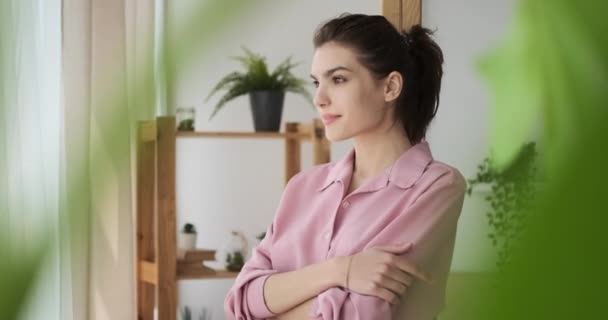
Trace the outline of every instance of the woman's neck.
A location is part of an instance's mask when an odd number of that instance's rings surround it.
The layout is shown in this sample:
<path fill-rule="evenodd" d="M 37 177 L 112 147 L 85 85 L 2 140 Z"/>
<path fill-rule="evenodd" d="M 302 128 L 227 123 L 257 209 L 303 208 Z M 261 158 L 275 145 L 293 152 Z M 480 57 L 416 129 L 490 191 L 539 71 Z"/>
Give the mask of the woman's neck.
<path fill-rule="evenodd" d="M 354 143 L 355 153 L 353 171 L 353 176 L 356 176 L 357 180 L 362 181 L 377 175 L 385 169 L 389 167 L 406 151 L 412 146 L 409 140 L 400 126 L 394 125 L 389 129 L 382 132 L 376 132 L 358 136 L 353 139 Z"/>

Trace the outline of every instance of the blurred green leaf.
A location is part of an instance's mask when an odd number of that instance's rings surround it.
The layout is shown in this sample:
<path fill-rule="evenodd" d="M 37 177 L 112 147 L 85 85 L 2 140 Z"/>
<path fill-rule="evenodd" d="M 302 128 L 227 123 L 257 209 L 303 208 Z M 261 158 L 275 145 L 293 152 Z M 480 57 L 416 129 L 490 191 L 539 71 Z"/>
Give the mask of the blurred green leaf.
<path fill-rule="evenodd" d="M 254 7 L 259 9 L 268 4 L 250 1 L 229 1 L 214 0 L 197 2 L 191 12 L 192 14 L 178 29 L 165 50 L 167 54 L 161 65 L 166 68 L 169 79 L 173 79 L 177 65 L 190 64 L 194 60 L 203 58 L 207 48 L 211 47 L 214 41 L 221 41 L 222 31 L 227 28 L 242 15 Z M 0 319 L 15 319 L 26 301 L 47 251 L 47 246 L 52 244 L 51 237 L 40 237 L 46 240 L 31 245 L 36 249 L 26 252 L 12 249 L 9 237 L 1 236 L 0 244 Z M 126 170 L 129 166 L 129 140 L 124 138 L 130 135 L 130 128 L 133 124 L 120 112 L 109 117 L 97 119 L 98 128 L 104 139 L 90 145 L 90 158 L 94 160 L 102 153 L 110 153 L 114 166 L 95 167 L 96 174 L 109 180 L 113 176 L 100 171 L 119 168 Z M 153 83 L 153 65 L 144 66 L 145 73 L 138 75 L 138 79 L 133 82 L 139 85 L 128 93 L 132 96 L 125 97 L 124 84 L 120 80 L 113 83 L 104 83 L 102 87 L 93 88 L 100 91 L 94 95 L 102 100 L 97 104 L 109 106 L 115 110 L 124 108 L 125 101 L 148 101 L 153 94 L 144 84 Z M 76 181 L 70 181 L 67 191 L 69 202 L 79 201 L 88 190 L 89 177 L 87 164 L 69 164 L 75 173 Z M 5 50 L 11 47 L 9 41 L 14 39 L 13 29 L 6 26 L 10 21 L 5 19 L 8 12 L 2 2 L 0 38 L 0 72 L 7 72 L 12 69 L 6 67 Z M 81 212 L 69 211 L 69 223 L 61 225 L 72 228 L 67 232 L 72 236 L 71 241 L 78 241 L 79 238 L 88 236 L 81 227 L 87 220 L 86 215 Z M 154 115 L 150 113 L 151 106 L 146 103 L 138 103 L 131 114 L 148 120 Z M 109 66 L 117 75 L 124 71 L 120 65 Z M 9 151 L 0 146 L 1 156 L 5 156 Z M 0 110 L 16 107 L 0 105 Z M 1 129 L 4 119 L 0 120 Z M 0 86 L 0 95 L 4 87 Z M 3 216 L 9 212 L 0 212 Z"/>
<path fill-rule="evenodd" d="M 485 293 L 478 306 L 469 306 L 476 316 L 465 319 L 594 319 L 605 318 L 605 308 L 608 264 L 605 256 L 608 251 L 606 232 L 608 221 L 607 187 L 608 175 L 608 129 L 608 35 L 607 2 L 598 0 L 588 1 L 550 0 L 521 0 L 519 4 L 513 25 L 503 45 L 481 60 L 481 70 L 487 80 L 493 96 L 492 143 L 495 158 L 502 167 L 508 166 L 536 120 L 542 120 L 542 145 L 541 158 L 545 179 L 541 185 L 540 196 L 535 200 L 519 242 L 508 244 L 513 247 L 504 271 L 496 276 L 493 288 Z"/>
<path fill-rule="evenodd" d="M 37 248 L 17 249 L 14 244 L 4 242 L 0 243 L 0 257 L 2 257 L 0 263 L 0 318 L 5 319 L 16 319 L 21 309 L 29 296 L 29 292 L 33 287 L 35 283 L 37 274 L 39 273 L 47 246 L 48 241 L 43 241 L 40 243 L 36 243 Z M 48 239 L 48 237 L 42 237 L 42 239 Z"/>

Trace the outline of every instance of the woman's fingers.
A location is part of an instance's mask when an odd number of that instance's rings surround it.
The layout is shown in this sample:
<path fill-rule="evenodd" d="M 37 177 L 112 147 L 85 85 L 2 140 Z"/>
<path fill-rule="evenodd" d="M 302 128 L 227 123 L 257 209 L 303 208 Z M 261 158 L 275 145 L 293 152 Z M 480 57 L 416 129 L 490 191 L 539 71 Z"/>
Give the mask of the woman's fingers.
<path fill-rule="evenodd" d="M 398 268 L 389 265 L 384 273 L 385 275 L 386 276 L 394 281 L 396 281 L 408 287 L 413 283 L 414 277 L 404 272 Z"/>
<path fill-rule="evenodd" d="M 427 273 L 414 264 L 409 261 L 404 257 L 399 256 L 410 251 L 413 247 L 413 243 L 406 243 L 401 245 L 376 247 L 375 249 L 382 251 L 388 254 L 387 258 L 388 260 L 387 262 L 394 265 L 403 271 L 412 275 L 418 278 L 427 282 L 431 282 L 431 276 Z"/>
<path fill-rule="evenodd" d="M 384 288 L 389 290 L 399 297 L 403 295 L 407 290 L 408 286 L 400 282 L 386 276 L 380 276 L 378 282 L 380 286 Z"/>
<path fill-rule="evenodd" d="M 408 260 L 407 258 L 393 255 L 393 256 L 389 258 L 391 264 L 397 267 L 401 270 L 411 275 L 428 283 L 432 282 L 432 278 L 431 275 L 424 271 L 416 265 Z"/>
<path fill-rule="evenodd" d="M 381 286 L 377 284 L 376 284 L 373 289 L 372 291 L 373 295 L 391 304 L 396 304 L 399 302 L 399 298 L 397 294 L 396 294 L 392 291 Z"/>

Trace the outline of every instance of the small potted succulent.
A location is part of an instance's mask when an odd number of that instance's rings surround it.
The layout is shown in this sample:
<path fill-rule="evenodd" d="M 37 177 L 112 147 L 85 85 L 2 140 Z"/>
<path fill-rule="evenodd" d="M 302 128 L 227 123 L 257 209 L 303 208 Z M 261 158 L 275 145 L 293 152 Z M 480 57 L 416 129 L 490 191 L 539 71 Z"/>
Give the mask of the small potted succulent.
<path fill-rule="evenodd" d="M 195 127 L 195 109 L 192 107 L 181 107 L 176 110 L 178 128 L 176 128 L 180 131 L 194 131 Z"/>
<path fill-rule="evenodd" d="M 226 258 L 226 268 L 228 271 L 239 272 L 242 268 L 244 265 L 244 259 L 243 254 L 239 251 L 235 251 L 233 252 L 228 254 Z"/>
<path fill-rule="evenodd" d="M 303 96 L 312 104 L 312 97 L 306 87 L 306 81 L 293 75 L 291 69 L 298 65 L 288 58 L 278 65 L 273 72 L 269 72 L 265 57 L 256 54 L 244 47 L 245 55 L 232 58 L 242 63 L 246 70 L 245 72 L 231 72 L 220 80 L 212 90 L 206 100 L 222 89 L 226 91 L 217 103 L 211 115 L 210 120 L 229 101 L 242 95 L 249 94 L 250 106 L 252 111 L 255 131 L 279 131 L 280 127 L 285 92 L 292 92 Z"/>
<path fill-rule="evenodd" d="M 188 251 L 196 249 L 197 233 L 195 226 L 190 223 L 185 223 L 181 231 L 178 235 L 178 255 L 182 256 Z"/>
<path fill-rule="evenodd" d="M 249 249 L 249 244 L 245 235 L 240 231 L 233 230 L 230 234 L 229 238 L 225 240 L 220 248 L 216 251 L 215 260 L 224 262 L 224 267 L 230 271 L 240 271 L 243 266 L 246 259 L 248 258 L 246 254 Z"/>

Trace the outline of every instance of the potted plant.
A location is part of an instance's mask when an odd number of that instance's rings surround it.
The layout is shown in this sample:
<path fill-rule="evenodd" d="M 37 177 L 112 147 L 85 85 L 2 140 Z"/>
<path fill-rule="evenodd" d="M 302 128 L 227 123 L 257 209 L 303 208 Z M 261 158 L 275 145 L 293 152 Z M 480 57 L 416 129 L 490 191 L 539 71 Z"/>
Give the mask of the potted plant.
<path fill-rule="evenodd" d="M 178 235 L 178 248 L 181 257 L 188 251 L 196 249 L 197 234 L 196 229 L 194 225 L 190 223 L 185 223 L 181 231 Z"/>
<path fill-rule="evenodd" d="M 182 320 L 192 320 L 192 314 L 191 309 L 187 306 L 185 306 L 182 310 L 181 314 L 182 316 Z"/>
<path fill-rule="evenodd" d="M 230 271 L 240 271 L 247 257 L 246 253 L 249 249 L 249 244 L 247 239 L 241 231 L 233 230 L 230 235 L 223 243 L 220 248 L 216 251 L 215 260 L 224 262 L 224 267 Z"/>
<path fill-rule="evenodd" d="M 239 251 L 235 251 L 232 253 L 228 253 L 226 260 L 226 268 L 228 271 L 239 272 L 242 268 L 244 265 L 244 259 L 243 254 Z"/>
<path fill-rule="evenodd" d="M 514 245 L 525 225 L 527 213 L 537 190 L 538 176 L 538 170 L 536 161 L 537 155 L 534 141 L 524 146 L 509 167 L 500 171 L 496 169 L 491 158 L 487 156 L 479 166 L 475 178 L 468 179 L 467 195 L 471 196 L 473 190 L 483 186 L 489 186 L 490 190 L 484 200 L 489 204 L 489 209 L 486 214 L 490 229 L 488 236 L 492 242 L 493 246 L 498 248 L 498 257 L 496 264 L 500 271 L 508 262 Z"/>
<path fill-rule="evenodd" d="M 178 127 L 177 129 L 180 131 L 194 131 L 195 127 L 195 109 L 192 107 L 179 107 L 176 111 Z"/>
<path fill-rule="evenodd" d="M 265 57 L 256 54 L 247 49 L 243 48 L 246 55 L 232 58 L 242 63 L 246 71 L 241 73 L 237 71 L 230 73 L 220 80 L 212 90 L 206 100 L 222 89 L 226 91 L 217 103 L 209 119 L 213 118 L 217 113 L 228 101 L 245 94 L 249 94 L 250 105 L 253 117 L 255 131 L 279 131 L 281 121 L 285 91 L 302 95 L 311 103 L 312 97 L 305 87 L 306 81 L 296 77 L 291 73 L 291 69 L 298 65 L 291 62 L 291 56 L 279 64 L 273 72 L 269 72 Z"/>

